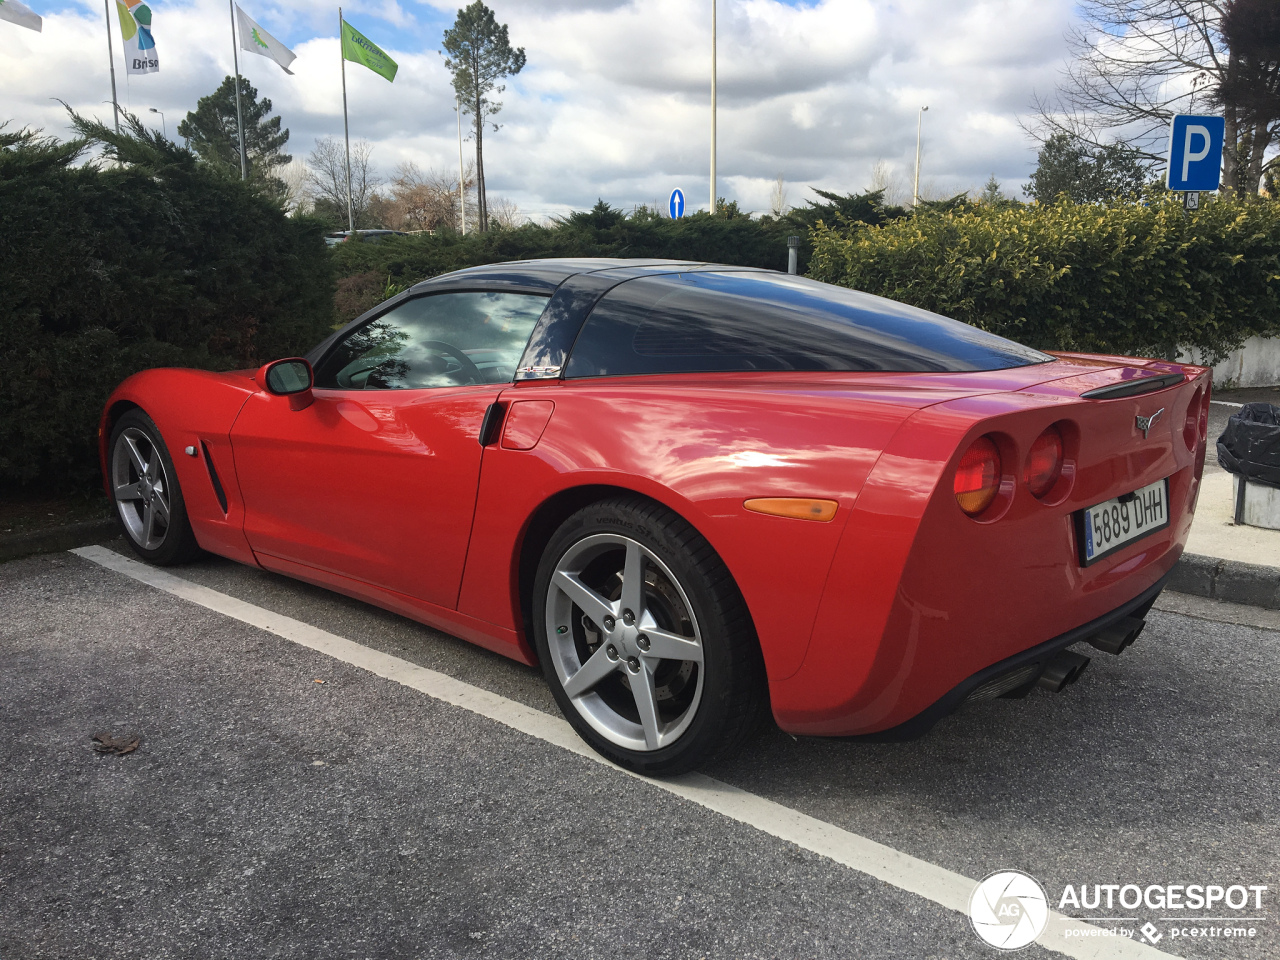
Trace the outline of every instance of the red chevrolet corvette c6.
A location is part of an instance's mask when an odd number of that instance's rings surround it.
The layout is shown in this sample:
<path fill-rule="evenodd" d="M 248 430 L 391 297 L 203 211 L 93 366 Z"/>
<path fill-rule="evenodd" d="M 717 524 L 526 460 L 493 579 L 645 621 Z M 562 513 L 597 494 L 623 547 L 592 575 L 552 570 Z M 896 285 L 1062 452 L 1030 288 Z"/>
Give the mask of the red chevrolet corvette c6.
<path fill-rule="evenodd" d="M 556 259 L 475 267 L 417 284 L 337 332 L 306 355 L 241 372 L 152 369 L 129 378 L 110 396 L 101 421 L 101 454 L 106 483 L 132 548 L 149 563 L 177 563 L 205 550 L 361 598 L 542 669 L 567 720 L 600 753 L 643 773 L 676 773 L 738 743 L 765 709 L 792 734 L 912 738 L 964 703 L 1070 684 L 1087 662 L 1073 643 L 1118 653 L 1135 638 L 1188 538 L 1205 454 L 1210 381 L 1205 368 L 1123 357 L 1042 353 L 950 319 L 863 293 L 769 271 L 682 262 Z"/>

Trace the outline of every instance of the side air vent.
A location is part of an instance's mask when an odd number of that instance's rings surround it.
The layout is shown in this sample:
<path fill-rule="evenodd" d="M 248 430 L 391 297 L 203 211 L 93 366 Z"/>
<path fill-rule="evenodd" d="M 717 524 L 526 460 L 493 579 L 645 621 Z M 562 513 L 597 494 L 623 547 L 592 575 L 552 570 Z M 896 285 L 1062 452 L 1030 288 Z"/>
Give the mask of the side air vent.
<path fill-rule="evenodd" d="M 224 515 L 228 514 L 228 504 L 225 492 L 213 462 L 208 448 L 204 441 L 201 441 L 201 448 L 214 492 Z"/>
<path fill-rule="evenodd" d="M 1183 382 L 1185 378 L 1184 374 L 1177 373 L 1125 381 L 1088 391 L 1080 395 L 1083 399 L 1103 400 L 1116 399 L 1141 395 L 1163 389 Z"/>

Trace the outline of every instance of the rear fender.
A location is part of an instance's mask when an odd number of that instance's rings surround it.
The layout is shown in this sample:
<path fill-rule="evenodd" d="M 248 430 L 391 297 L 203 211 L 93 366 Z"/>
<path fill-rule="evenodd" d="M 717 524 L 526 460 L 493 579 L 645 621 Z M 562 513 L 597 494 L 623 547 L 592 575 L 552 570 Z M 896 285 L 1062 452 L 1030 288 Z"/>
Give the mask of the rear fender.
<path fill-rule="evenodd" d="M 1188 381 L 1152 394 L 1118 400 L 1089 401 L 1055 391 L 1028 391 L 957 399 L 920 411 L 901 431 L 870 477 L 841 541 L 804 665 L 794 677 L 770 687 L 776 716 L 783 727 L 794 732 L 843 735 L 875 732 L 906 722 L 976 671 L 1106 614 L 1160 581 L 1181 555 L 1190 527 L 1206 444 L 1202 429 L 1188 445 L 1188 423 L 1206 400 L 1207 376 L 1200 368 L 1187 368 Z M 1086 568 L 1079 561 L 1073 518 L 1079 509 L 1131 491 L 1168 476 L 1171 525 Z M 986 434 L 996 440 L 1002 459 L 1002 491 L 986 513 L 972 519 L 958 508 L 950 483 L 955 462 L 974 440 Z M 1034 498 L 1021 478 L 1027 453 L 1042 430 L 1057 423 L 1066 440 L 1065 482 L 1041 499 Z M 1145 438 L 1134 426 L 1135 414 L 1165 409 L 1164 421 Z"/>

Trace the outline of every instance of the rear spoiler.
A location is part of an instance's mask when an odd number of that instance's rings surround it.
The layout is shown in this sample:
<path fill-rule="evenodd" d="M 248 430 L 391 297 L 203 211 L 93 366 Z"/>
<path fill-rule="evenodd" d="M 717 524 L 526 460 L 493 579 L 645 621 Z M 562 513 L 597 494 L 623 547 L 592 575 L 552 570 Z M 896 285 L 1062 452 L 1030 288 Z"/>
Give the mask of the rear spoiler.
<path fill-rule="evenodd" d="M 1083 399 L 1100 400 L 1116 399 L 1141 395 L 1163 389 L 1183 382 L 1186 378 L 1181 372 L 1125 381 L 1091 390 L 1080 395 Z"/>

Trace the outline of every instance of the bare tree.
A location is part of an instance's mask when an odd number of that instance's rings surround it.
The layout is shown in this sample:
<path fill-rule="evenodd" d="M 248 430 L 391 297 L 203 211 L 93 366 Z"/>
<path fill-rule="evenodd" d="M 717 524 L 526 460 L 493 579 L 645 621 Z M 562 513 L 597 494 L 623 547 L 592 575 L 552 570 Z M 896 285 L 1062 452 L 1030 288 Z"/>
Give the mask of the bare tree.
<path fill-rule="evenodd" d="M 790 208 L 784 175 L 780 172 L 776 178 L 771 192 L 770 209 L 773 216 L 778 217 L 784 216 Z"/>
<path fill-rule="evenodd" d="M 331 137 L 317 138 L 315 147 L 308 159 L 307 183 L 317 207 L 329 206 L 345 214 L 347 207 L 346 161 L 344 143 Z M 372 166 L 373 145 L 361 139 L 351 144 L 351 202 L 356 228 L 366 227 L 370 203 L 381 180 Z"/>
<path fill-rule="evenodd" d="M 495 227 L 499 229 L 513 229 L 527 223 L 529 219 L 521 213 L 516 203 L 506 198 L 495 197 L 489 205 L 489 224 L 491 228 Z"/>
<path fill-rule="evenodd" d="M 381 201 L 379 213 L 386 226 L 404 230 L 420 230 L 459 229 L 461 224 L 461 208 L 457 178 L 451 174 L 443 174 L 434 170 L 422 171 L 413 162 L 405 162 L 398 167 L 389 184 L 389 195 Z M 467 167 L 465 189 L 468 195 L 468 207 L 475 211 L 473 167 Z"/>
<path fill-rule="evenodd" d="M 911 198 L 911 193 L 904 179 L 897 175 L 885 160 L 879 159 L 873 167 L 869 191 L 883 191 L 882 203 L 886 206 L 906 206 Z M 930 180 L 922 189 L 922 198 L 928 189 L 933 188 Z"/>
<path fill-rule="evenodd" d="M 1223 107 L 1227 122 L 1224 187 L 1256 194 L 1261 176 L 1276 165 L 1263 159 L 1280 126 L 1280 112 L 1243 114 L 1224 81 L 1239 74 L 1239 56 L 1222 32 L 1223 18 L 1237 7 L 1272 7 L 1275 0 L 1080 0 L 1080 23 L 1066 37 L 1074 57 L 1055 96 L 1034 98 L 1038 121 L 1031 131 L 1042 143 L 1057 133 L 1096 148 L 1120 142 L 1153 167 L 1165 160 L 1168 124 L 1173 115 Z"/>
<path fill-rule="evenodd" d="M 287 210 L 292 214 L 306 214 L 311 212 L 314 205 L 313 192 L 309 182 L 309 169 L 303 160 L 294 160 L 288 164 L 278 168 L 275 174 L 284 185 L 284 198 Z"/>

